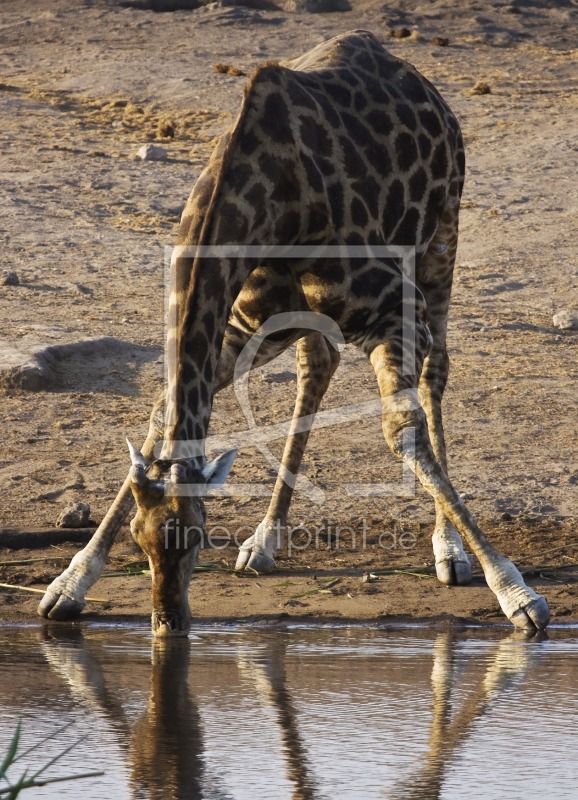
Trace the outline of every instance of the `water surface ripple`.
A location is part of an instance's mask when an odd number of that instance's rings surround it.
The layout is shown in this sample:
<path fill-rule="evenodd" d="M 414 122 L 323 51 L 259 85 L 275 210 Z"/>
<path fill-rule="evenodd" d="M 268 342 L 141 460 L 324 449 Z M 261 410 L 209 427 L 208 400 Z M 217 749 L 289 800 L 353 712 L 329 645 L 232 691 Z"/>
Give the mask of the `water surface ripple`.
<path fill-rule="evenodd" d="M 37 769 L 75 740 L 84 739 L 46 772 L 46 777 L 102 769 L 106 775 L 77 782 L 53 784 L 34 790 L 34 798 L 181 800 L 195 798 L 210 800 L 344 800 L 452 798 L 575 798 L 578 773 L 575 756 L 578 746 L 578 637 L 576 631 L 552 631 L 550 639 L 526 640 L 517 634 L 470 631 L 466 634 L 419 630 L 389 631 L 360 628 L 301 628 L 274 631 L 252 627 L 195 629 L 188 640 L 154 645 L 148 630 L 47 625 L 43 628 L 0 628 L 0 753 L 4 753 L 19 719 L 23 721 L 21 751 L 70 722 L 74 724 L 11 767 L 13 780 L 24 768 Z"/>

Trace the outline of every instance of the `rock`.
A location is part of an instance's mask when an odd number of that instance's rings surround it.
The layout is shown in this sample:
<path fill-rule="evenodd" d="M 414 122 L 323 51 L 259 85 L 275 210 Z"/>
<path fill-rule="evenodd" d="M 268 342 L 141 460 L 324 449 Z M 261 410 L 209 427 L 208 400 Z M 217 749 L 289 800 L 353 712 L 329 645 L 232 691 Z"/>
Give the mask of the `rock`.
<path fill-rule="evenodd" d="M 88 503 L 80 502 L 75 502 L 66 507 L 59 516 L 56 522 L 57 527 L 64 528 L 82 528 L 87 526 L 90 516 L 90 507 Z"/>
<path fill-rule="evenodd" d="M 578 311 L 575 311 L 566 309 L 558 312 L 553 316 L 553 325 L 557 328 L 564 330 L 578 330 Z"/>
<path fill-rule="evenodd" d="M 432 38 L 432 43 L 438 46 L 443 47 L 448 47 L 449 45 L 449 38 L 437 35 Z"/>
<path fill-rule="evenodd" d="M 137 152 L 137 157 L 144 161 L 164 161 L 168 159 L 168 153 L 162 146 L 150 144 L 143 145 Z"/>
<path fill-rule="evenodd" d="M 2 284 L 6 286 L 20 286 L 20 281 L 17 273 L 13 271 L 3 272 Z"/>
<path fill-rule="evenodd" d="M 232 76 L 244 76 L 245 74 L 242 70 L 232 65 L 226 64 L 220 62 L 213 65 L 213 70 L 215 73 L 226 74 Z"/>
<path fill-rule="evenodd" d="M 120 354 L 134 350 L 134 344 L 106 336 L 68 342 L 57 343 L 42 347 L 36 339 L 13 340 L 0 338 L 0 389 L 21 389 L 31 391 L 44 391 L 58 388 L 60 383 L 58 364 L 79 354 L 88 357 L 96 355 L 116 353 Z"/>

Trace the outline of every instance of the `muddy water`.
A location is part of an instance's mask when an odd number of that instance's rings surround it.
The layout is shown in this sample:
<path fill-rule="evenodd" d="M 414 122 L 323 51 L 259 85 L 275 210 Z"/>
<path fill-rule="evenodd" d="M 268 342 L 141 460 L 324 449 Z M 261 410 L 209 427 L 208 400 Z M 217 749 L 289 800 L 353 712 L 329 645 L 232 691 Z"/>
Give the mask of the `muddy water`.
<path fill-rule="evenodd" d="M 153 647 L 148 631 L 105 627 L 24 629 L 0 628 L 0 754 L 4 751 L 18 720 L 22 721 L 21 751 L 70 722 L 70 726 L 16 763 L 8 774 L 14 779 L 26 768 L 37 769 L 74 741 L 82 740 L 43 774 L 47 778 L 102 768 L 105 776 L 69 783 L 54 783 L 28 793 L 35 798 L 150 798 L 319 799 L 422 798 L 575 798 L 578 775 L 578 631 L 553 630 L 546 641 L 527 641 L 499 632 L 469 632 L 467 636 L 418 630 L 388 631 L 359 628 L 268 630 L 253 628 L 197 628 L 188 641 Z"/>

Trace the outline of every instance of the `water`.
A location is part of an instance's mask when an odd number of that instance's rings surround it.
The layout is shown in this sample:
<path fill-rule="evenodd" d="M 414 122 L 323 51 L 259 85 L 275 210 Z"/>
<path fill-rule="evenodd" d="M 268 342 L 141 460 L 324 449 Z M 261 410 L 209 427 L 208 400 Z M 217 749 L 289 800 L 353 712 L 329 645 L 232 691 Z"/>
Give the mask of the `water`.
<path fill-rule="evenodd" d="M 102 769 L 106 775 L 75 782 L 53 784 L 24 793 L 24 797 L 95 800 L 192 798 L 248 800 L 351 800 L 418 798 L 575 798 L 578 775 L 578 634 L 554 629 L 547 640 L 529 641 L 505 633 L 469 632 L 468 636 L 419 630 L 387 631 L 362 628 L 296 628 L 281 631 L 247 627 L 195 629 L 189 640 L 153 647 L 149 631 L 100 626 L 83 628 L 48 626 L 44 628 L 0 628 L 0 754 L 4 753 L 18 720 L 22 721 L 21 751 L 69 723 L 73 724 L 10 768 L 13 780 L 27 767 L 38 769 L 70 744 L 84 738 L 43 774 L 48 777 Z"/>

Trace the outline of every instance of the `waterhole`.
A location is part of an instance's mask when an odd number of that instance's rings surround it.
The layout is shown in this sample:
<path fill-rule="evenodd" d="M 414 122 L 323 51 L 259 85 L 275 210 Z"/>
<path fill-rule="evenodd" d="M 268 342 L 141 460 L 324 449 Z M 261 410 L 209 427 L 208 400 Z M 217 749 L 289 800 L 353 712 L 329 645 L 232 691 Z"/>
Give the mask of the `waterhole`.
<path fill-rule="evenodd" d="M 243 800 L 315 800 L 390 798 L 575 798 L 578 775 L 578 632 L 555 630 L 541 642 L 498 631 L 461 634 L 420 630 L 388 631 L 356 627 L 267 629 L 248 627 L 194 629 L 188 640 L 154 644 L 148 629 L 48 626 L 44 628 L 0 628 L 0 762 L 20 721 L 21 733 L 18 751 L 21 755 L 7 772 L 13 782 L 27 769 L 29 777 L 73 744 L 72 748 L 37 777 L 39 781 L 101 770 L 104 775 L 53 783 L 23 792 L 23 797 L 95 800 L 197 798 Z"/>

